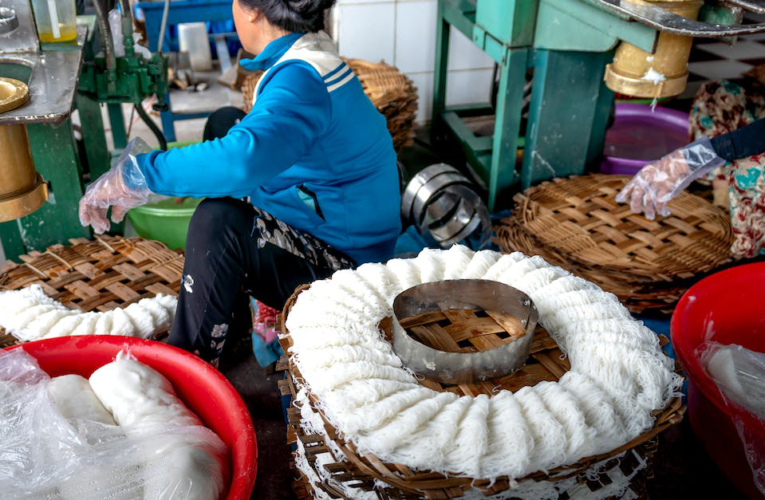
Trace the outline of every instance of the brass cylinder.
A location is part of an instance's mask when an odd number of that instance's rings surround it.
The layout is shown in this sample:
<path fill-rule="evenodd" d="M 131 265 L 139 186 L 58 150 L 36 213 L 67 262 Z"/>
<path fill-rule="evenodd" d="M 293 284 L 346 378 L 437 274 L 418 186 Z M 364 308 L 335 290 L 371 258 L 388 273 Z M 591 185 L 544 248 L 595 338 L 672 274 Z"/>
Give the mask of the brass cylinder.
<path fill-rule="evenodd" d="M 48 198 L 47 185 L 34 167 L 26 126 L 22 124 L 11 124 L 9 125 L 0 125 L 0 222 L 4 222 L 22 217 L 38 209 Z M 0 78 L 0 112 L 8 111 L 26 103 L 28 99 L 28 92 L 25 84 L 18 81 Z"/>
<path fill-rule="evenodd" d="M 651 54 L 625 42 L 621 43 L 617 49 L 613 62 L 606 67 L 605 78 L 606 85 L 613 91 L 630 96 L 646 98 L 658 98 L 679 95 L 685 90 L 688 76 L 687 65 L 691 49 L 693 38 L 660 32 L 655 53 Z M 657 1 L 649 0 L 651 4 L 690 19 L 697 19 L 700 8 L 704 4 L 703 0 L 689 0 Z"/>

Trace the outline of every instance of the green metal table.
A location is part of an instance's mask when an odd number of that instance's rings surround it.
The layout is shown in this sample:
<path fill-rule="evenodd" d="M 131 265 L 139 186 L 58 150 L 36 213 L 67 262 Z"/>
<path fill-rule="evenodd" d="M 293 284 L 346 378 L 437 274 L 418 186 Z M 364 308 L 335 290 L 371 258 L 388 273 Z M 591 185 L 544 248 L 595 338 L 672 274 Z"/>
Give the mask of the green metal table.
<path fill-rule="evenodd" d="M 580 173 L 601 154 L 614 95 L 603 83 L 604 69 L 620 39 L 649 52 L 653 49 L 659 31 L 597 8 L 583 0 L 439 0 L 433 111 L 435 132 L 456 137 L 471 166 L 487 185 L 489 210 L 493 210 L 510 199 L 499 200 L 499 193 L 514 186 L 525 188 L 546 179 Z M 496 62 L 499 76 L 496 105 L 494 110 L 485 103 L 448 108 L 445 103 L 450 29 L 453 25 Z M 495 114 L 494 137 L 477 137 L 462 120 L 468 116 Z M 533 75 L 526 130 L 521 130 L 524 84 Z M 519 172 L 516 163 L 517 151 L 522 143 L 524 151 Z"/>

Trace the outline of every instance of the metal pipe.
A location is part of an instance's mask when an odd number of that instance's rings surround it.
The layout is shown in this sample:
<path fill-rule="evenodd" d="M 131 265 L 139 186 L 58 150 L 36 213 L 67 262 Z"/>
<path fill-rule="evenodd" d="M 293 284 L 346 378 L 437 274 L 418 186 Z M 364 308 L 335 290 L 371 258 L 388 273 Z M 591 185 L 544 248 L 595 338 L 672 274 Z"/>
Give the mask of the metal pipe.
<path fill-rule="evenodd" d="M 156 124 L 148 115 L 140 104 L 135 104 L 135 109 L 138 114 L 145 123 L 150 129 L 157 139 L 158 140 L 160 149 L 164 151 L 167 150 L 167 142 L 165 137 L 162 131 L 158 128 Z"/>
<path fill-rule="evenodd" d="M 162 19 L 160 28 L 159 39 L 158 53 L 162 55 L 163 51 L 164 39 L 167 25 L 167 21 L 170 5 L 170 0 L 165 0 Z"/>
<path fill-rule="evenodd" d="M 116 60 L 113 48 L 113 38 L 108 19 L 108 13 L 106 10 L 105 0 L 94 0 L 94 4 L 97 16 L 97 21 L 102 35 L 104 46 L 104 50 L 106 61 L 106 67 L 109 72 L 108 78 L 111 84 L 113 84 L 112 77 L 112 73 L 116 68 Z"/>

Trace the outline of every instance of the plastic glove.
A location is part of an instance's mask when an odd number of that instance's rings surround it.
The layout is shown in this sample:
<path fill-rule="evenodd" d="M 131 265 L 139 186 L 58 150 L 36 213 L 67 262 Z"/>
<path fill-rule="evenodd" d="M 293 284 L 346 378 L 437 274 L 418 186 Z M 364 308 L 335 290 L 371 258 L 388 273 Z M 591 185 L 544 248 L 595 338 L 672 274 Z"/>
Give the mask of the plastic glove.
<path fill-rule="evenodd" d="M 616 201 L 622 203 L 629 201 L 631 210 L 636 213 L 644 212 L 647 219 L 653 220 L 657 213 L 662 216 L 668 216 L 670 213 L 666 205 L 669 201 L 680 193 L 692 182 L 708 173 L 714 169 L 723 165 L 725 161 L 716 154 L 708 138 L 704 137 L 663 157 L 659 160 L 643 167 L 616 197 Z"/>
<path fill-rule="evenodd" d="M 96 234 L 102 234 L 111 227 L 107 217 L 108 208 L 112 207 L 112 221 L 118 223 L 122 221 L 127 211 L 146 203 L 151 192 L 144 176 L 138 167 L 135 155 L 149 152 L 153 149 L 141 138 L 137 138 L 130 141 L 122 154 L 109 171 L 88 186 L 85 194 L 79 203 L 79 213 L 80 221 L 83 226 L 92 225 Z"/>

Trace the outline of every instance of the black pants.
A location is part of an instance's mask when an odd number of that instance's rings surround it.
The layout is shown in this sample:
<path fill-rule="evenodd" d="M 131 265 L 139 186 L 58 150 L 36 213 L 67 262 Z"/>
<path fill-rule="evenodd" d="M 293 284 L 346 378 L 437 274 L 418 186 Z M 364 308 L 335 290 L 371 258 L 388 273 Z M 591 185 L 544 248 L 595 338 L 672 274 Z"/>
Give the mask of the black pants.
<path fill-rule="evenodd" d="M 244 201 L 228 198 L 206 199 L 198 206 L 191 220 L 186 243 L 184 272 L 176 315 L 168 343 L 195 353 L 217 366 L 224 351 L 227 339 L 248 335 L 253 326 L 248 297 L 252 296 L 268 306 L 280 309 L 298 286 L 329 277 L 334 271 L 355 265 L 350 258 L 309 234 L 298 231 Z"/>

